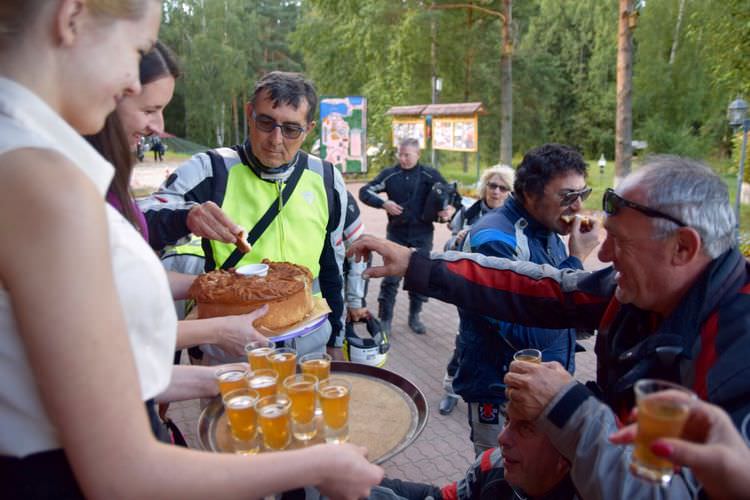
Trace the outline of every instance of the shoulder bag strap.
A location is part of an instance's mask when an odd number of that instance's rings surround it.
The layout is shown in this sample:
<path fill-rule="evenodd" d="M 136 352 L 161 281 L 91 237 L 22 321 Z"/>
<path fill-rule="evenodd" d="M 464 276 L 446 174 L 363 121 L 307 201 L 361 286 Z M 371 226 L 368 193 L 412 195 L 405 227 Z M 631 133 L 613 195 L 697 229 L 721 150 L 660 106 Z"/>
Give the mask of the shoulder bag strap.
<path fill-rule="evenodd" d="M 248 233 L 246 240 L 252 246 L 260 237 L 279 213 L 279 204 L 277 198 L 269 207 L 261 218 L 256 224 Z M 289 177 L 281 194 L 281 207 L 285 206 L 297 185 L 303 172 L 306 168 L 306 162 L 299 161 L 291 175 Z M 226 270 L 234 266 L 240 261 L 244 254 L 236 248 L 222 265 L 221 269 Z"/>

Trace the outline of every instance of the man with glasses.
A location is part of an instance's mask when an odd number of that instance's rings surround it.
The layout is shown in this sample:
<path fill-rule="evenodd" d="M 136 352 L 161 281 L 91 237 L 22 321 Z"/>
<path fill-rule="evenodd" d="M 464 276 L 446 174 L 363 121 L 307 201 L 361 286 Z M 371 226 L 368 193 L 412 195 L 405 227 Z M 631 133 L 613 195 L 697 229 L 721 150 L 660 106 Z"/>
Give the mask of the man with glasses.
<path fill-rule="evenodd" d="M 632 385 L 641 378 L 657 378 L 675 381 L 693 390 L 697 396 L 723 408 L 739 429 L 750 416 L 750 274 L 747 262 L 738 249 L 734 233 L 735 218 L 729 202 L 727 185 L 709 167 L 688 159 L 670 156 L 653 157 L 604 196 L 607 236 L 600 249 L 599 259 L 612 265 L 596 272 L 566 271 L 474 255 L 456 254 L 428 257 L 382 242 L 365 239 L 354 245 L 352 251 L 361 255 L 371 248 L 384 255 L 385 267 L 369 270 L 368 275 L 407 274 L 405 287 L 501 319 L 548 327 L 596 328 L 597 384 L 580 385 L 557 363 L 536 364 L 514 361 L 506 378 L 507 394 L 515 409 L 512 416 L 533 421 L 548 435 L 554 446 L 572 463 L 571 478 L 584 498 L 689 498 L 696 492 L 690 474 L 683 469 L 665 489 L 636 479 L 629 472 L 630 450 L 609 443 L 608 436 L 628 417 L 634 405 Z"/>
<path fill-rule="evenodd" d="M 436 183 L 445 183 L 443 176 L 435 169 L 419 163 L 420 152 L 419 141 L 413 138 L 405 138 L 400 142 L 398 150 L 398 164 L 383 170 L 371 181 L 362 187 L 359 192 L 360 200 L 367 205 L 385 210 L 388 215 L 387 239 L 405 246 L 430 251 L 433 243 L 434 227 L 432 220 L 425 220 L 422 216 L 430 191 Z M 379 318 L 382 328 L 390 335 L 394 307 L 400 279 L 395 277 L 387 277 L 382 281 L 378 298 L 379 306 Z M 420 318 L 421 309 L 427 298 L 420 294 L 410 293 L 408 325 L 415 334 L 426 334 L 426 328 Z M 455 210 L 450 204 L 436 214 L 444 222 L 449 222 Z M 378 195 L 384 191 L 388 199 L 383 199 Z"/>
<path fill-rule="evenodd" d="M 546 144 L 527 152 L 517 169 L 512 193 L 502 206 L 481 217 L 471 228 L 463 249 L 485 255 L 549 265 L 561 269 L 582 269 L 584 260 L 598 244 L 598 227 L 582 232 L 580 219 L 575 216 L 581 212 L 583 202 L 592 190 L 586 186 L 587 164 L 578 152 L 568 146 L 557 144 Z M 554 329 L 527 326 L 516 322 L 500 321 L 459 307 L 460 324 L 457 341 L 458 367 L 453 380 L 453 390 L 467 402 L 471 438 L 477 455 L 494 446 L 503 422 L 499 409 L 506 401 L 503 379 L 516 351 L 528 348 L 540 349 L 544 361 L 557 361 L 572 374 L 575 369 L 576 330 L 572 328 Z M 559 235 L 569 235 L 567 247 Z"/>
<path fill-rule="evenodd" d="M 313 84 L 298 73 L 270 72 L 259 81 L 247 106 L 248 136 L 244 143 L 228 148 L 219 148 L 196 155 L 179 167 L 143 205 L 150 229 L 150 242 L 157 249 L 180 242 L 191 233 L 201 238 L 206 271 L 259 262 L 263 259 L 291 262 L 305 266 L 313 273 L 315 294 L 322 294 L 333 311 L 326 323 L 317 330 L 301 338 L 292 340 L 299 354 L 324 350 L 325 346 L 340 347 L 343 336 L 342 322 L 344 303 L 342 290 L 343 230 L 348 196 L 341 175 L 331 164 L 300 150 L 302 143 L 313 128 L 318 99 Z M 202 346 L 203 352 L 209 363 L 229 358 L 214 346 Z M 239 239 L 245 239 L 245 229 L 253 249 L 243 254 L 235 249 Z"/>

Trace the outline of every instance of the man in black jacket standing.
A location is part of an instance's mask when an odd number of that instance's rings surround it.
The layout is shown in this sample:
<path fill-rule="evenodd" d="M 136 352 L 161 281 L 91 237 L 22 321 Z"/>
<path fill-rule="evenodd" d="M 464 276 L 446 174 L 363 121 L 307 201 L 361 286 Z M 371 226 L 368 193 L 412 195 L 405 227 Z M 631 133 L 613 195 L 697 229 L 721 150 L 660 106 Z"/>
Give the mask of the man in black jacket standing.
<path fill-rule="evenodd" d="M 413 138 L 405 138 L 400 142 L 398 150 L 398 164 L 383 170 L 370 182 L 360 189 L 359 196 L 362 202 L 372 207 L 384 209 L 388 213 L 387 239 L 408 247 L 429 251 L 432 249 L 434 228 L 432 220 L 423 220 L 423 213 L 428 196 L 434 184 L 447 182 L 437 170 L 419 163 L 419 141 Z M 390 336 L 394 304 L 401 278 L 389 276 L 383 279 L 378 299 L 379 303 L 379 317 L 382 326 Z M 426 329 L 419 316 L 423 305 L 428 299 L 421 294 L 410 293 L 409 326 L 416 334 L 426 334 Z M 438 221 L 448 222 L 455 210 L 449 205 L 437 213 Z M 387 194 L 386 201 L 377 194 L 383 192 Z"/>

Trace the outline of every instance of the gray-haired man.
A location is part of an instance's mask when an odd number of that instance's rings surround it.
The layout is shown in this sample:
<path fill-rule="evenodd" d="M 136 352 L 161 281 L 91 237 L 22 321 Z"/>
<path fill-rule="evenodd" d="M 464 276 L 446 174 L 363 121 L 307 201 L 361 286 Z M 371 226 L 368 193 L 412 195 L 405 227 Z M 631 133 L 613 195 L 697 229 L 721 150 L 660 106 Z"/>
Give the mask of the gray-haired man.
<path fill-rule="evenodd" d="M 630 451 L 611 444 L 607 438 L 616 427 L 617 416 L 626 417 L 633 405 L 632 383 L 641 378 L 667 378 L 692 388 L 698 396 L 725 409 L 738 427 L 750 413 L 750 268 L 736 247 L 733 216 L 725 184 L 711 169 L 695 161 L 674 157 L 654 157 L 621 183 L 617 190 L 607 190 L 603 200 L 608 234 L 598 256 L 613 266 L 596 272 L 562 271 L 536 265 L 467 254 L 420 255 L 387 242 L 364 239 L 353 246 L 352 251 L 361 255 L 372 249 L 384 255 L 384 268 L 370 269 L 369 275 L 406 274 L 406 288 L 503 320 L 547 327 L 597 328 L 597 391 L 603 402 L 595 397 L 590 388 L 577 383 L 559 364 L 514 362 L 505 380 L 516 417 L 535 421 L 572 465 L 571 478 L 584 498 L 682 498 L 695 494 L 695 485 L 685 471 L 674 478 L 667 489 L 645 483 L 629 474 Z"/>
<path fill-rule="evenodd" d="M 440 182 L 445 183 L 443 176 L 435 169 L 419 163 L 420 150 L 418 140 L 407 137 L 400 142 L 398 150 L 398 164 L 383 170 L 371 181 L 362 187 L 359 192 L 360 201 L 370 206 L 383 209 L 388 213 L 387 239 L 405 246 L 428 251 L 432 249 L 434 229 L 433 222 L 422 217 L 427 197 L 434 184 Z M 400 280 L 400 277 L 386 277 L 382 282 L 378 298 L 379 306 L 379 318 L 384 329 L 390 334 L 394 306 Z M 423 305 L 427 300 L 426 296 L 416 293 L 409 293 L 410 306 L 408 324 L 414 333 L 421 334 L 426 333 L 426 329 L 419 316 Z M 436 214 L 445 222 L 449 221 L 455 210 L 451 205 Z M 386 192 L 387 200 L 382 198 L 377 194 Z"/>

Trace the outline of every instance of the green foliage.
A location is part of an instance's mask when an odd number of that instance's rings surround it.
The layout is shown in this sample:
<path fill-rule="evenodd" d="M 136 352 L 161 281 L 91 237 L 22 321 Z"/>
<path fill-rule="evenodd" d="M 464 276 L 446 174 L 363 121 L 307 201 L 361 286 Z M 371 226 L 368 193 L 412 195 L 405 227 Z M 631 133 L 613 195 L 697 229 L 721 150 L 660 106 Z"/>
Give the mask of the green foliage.
<path fill-rule="evenodd" d="M 231 144 L 244 136 L 243 107 L 259 75 L 274 69 L 304 71 L 316 84 L 320 95 L 362 95 L 368 99 L 368 144 L 383 144 L 382 153 L 369 163 L 375 170 L 392 163 L 391 118 L 384 113 L 391 106 L 431 102 L 432 26 L 436 28 L 434 72 L 444 80 L 439 102 L 482 101 L 487 112 L 479 121 L 479 153 L 484 162 L 495 163 L 499 156 L 501 23 L 498 16 L 454 6 L 471 4 L 496 13 L 503 11 L 503 0 L 293 0 L 170 0 L 164 3 L 164 21 L 161 36 L 182 57 L 186 75 L 178 81 L 175 99 L 166 112 L 167 130 L 205 145 Z M 732 145 L 724 114 L 727 103 L 739 93 L 750 99 L 750 3 L 746 0 L 652 0 L 642 10 L 634 32 L 633 103 L 633 138 L 649 142 L 648 152 L 669 152 L 692 156 L 730 155 Z M 513 4 L 513 150 L 516 155 L 545 142 L 560 142 L 578 146 L 588 157 L 614 157 L 615 94 L 618 0 L 524 0 Z M 686 6 L 679 30 L 677 20 L 681 1 Z M 319 134 L 313 133 L 303 146 L 309 148 Z M 475 169 L 469 155 L 468 174 Z"/>
<path fill-rule="evenodd" d="M 290 49 L 286 40 L 289 32 L 294 30 L 299 12 L 298 2 L 286 0 L 186 0 L 165 2 L 165 15 L 160 36 L 182 59 L 184 75 L 178 82 L 175 98 L 166 114 L 167 129 L 188 137 L 197 142 L 214 146 L 234 143 L 242 140 L 245 134 L 244 105 L 251 94 L 254 83 L 264 72 L 275 70 L 301 71 L 302 65 Z"/>

